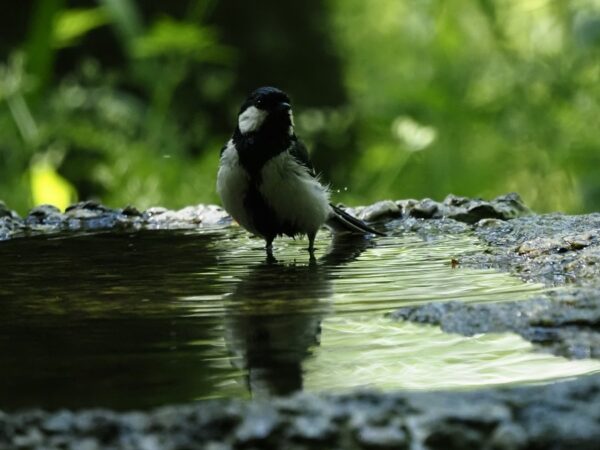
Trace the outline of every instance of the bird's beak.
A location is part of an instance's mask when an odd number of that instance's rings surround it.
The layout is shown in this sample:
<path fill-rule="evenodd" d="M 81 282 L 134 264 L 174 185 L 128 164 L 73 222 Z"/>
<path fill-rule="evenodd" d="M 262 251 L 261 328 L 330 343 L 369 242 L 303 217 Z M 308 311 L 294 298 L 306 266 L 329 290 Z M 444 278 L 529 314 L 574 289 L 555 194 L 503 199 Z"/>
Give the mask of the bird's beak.
<path fill-rule="evenodd" d="M 282 111 L 288 111 L 291 109 L 291 105 L 289 103 L 285 102 L 281 102 L 280 104 L 279 102 L 278 109 L 280 109 Z"/>

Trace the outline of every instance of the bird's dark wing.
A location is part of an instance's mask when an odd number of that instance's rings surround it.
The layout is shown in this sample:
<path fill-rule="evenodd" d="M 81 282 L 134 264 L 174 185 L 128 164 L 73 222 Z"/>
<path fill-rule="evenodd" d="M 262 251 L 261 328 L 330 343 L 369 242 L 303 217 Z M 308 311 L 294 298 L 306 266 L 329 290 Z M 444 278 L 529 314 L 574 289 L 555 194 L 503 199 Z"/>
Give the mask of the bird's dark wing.
<path fill-rule="evenodd" d="M 305 145 L 299 140 L 294 140 L 288 151 L 297 161 L 307 168 L 309 173 L 314 177 L 316 174 Z"/>

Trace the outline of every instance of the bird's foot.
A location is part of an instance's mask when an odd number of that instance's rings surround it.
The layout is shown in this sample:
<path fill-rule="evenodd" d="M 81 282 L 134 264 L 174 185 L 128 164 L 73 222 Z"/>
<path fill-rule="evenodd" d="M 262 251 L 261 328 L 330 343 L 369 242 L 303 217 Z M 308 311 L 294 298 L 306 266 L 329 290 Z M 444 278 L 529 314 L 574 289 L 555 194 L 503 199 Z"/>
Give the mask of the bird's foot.
<path fill-rule="evenodd" d="M 304 250 L 309 252 L 309 262 L 312 263 L 316 263 L 315 250 L 314 246 L 310 246 Z"/>

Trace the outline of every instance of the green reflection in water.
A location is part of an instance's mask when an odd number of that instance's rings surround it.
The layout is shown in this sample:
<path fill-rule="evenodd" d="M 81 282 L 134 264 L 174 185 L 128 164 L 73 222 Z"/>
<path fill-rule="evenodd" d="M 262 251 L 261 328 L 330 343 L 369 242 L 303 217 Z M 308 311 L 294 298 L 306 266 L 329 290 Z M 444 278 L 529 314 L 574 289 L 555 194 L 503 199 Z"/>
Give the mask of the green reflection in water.
<path fill-rule="evenodd" d="M 319 233 L 317 261 L 310 263 L 304 241 L 278 240 L 275 255 L 279 262 L 266 262 L 262 243 L 240 230 L 215 228 L 188 232 L 150 232 L 28 238 L 0 243 L 0 368 L 0 409 L 39 406 L 49 408 L 95 406 L 129 409 L 200 399 L 289 393 L 303 388 L 315 391 L 342 390 L 358 386 L 430 389 L 442 387 L 469 387 L 490 384 L 535 382 L 600 370 L 600 363 L 593 361 L 571 361 L 530 351 L 530 345 L 513 335 L 486 335 L 469 338 L 445 334 L 435 327 L 420 326 L 387 320 L 383 313 L 411 303 L 452 300 L 480 302 L 523 299 L 542 288 L 490 270 L 451 269 L 450 260 L 480 249 L 474 237 L 462 235 L 423 239 L 413 234 L 376 238 L 332 239 L 327 233 Z"/>
<path fill-rule="evenodd" d="M 408 323 L 397 323 L 378 316 L 366 315 L 325 318 L 322 325 L 321 345 L 305 364 L 305 390 L 338 392 L 354 388 L 405 389 L 425 390 L 445 388 L 466 388 L 493 385 L 538 382 L 580 375 L 600 370 L 600 362 L 593 360 L 569 360 L 543 353 L 533 353 L 533 345 L 514 334 L 485 334 L 469 337 L 444 333 L 438 327 Z M 369 340 L 368 349 L 364 341 Z"/>
<path fill-rule="evenodd" d="M 593 360 L 573 361 L 543 353 L 536 353 L 530 343 L 513 334 L 486 334 L 470 337 L 444 333 L 438 327 L 399 322 L 383 317 L 383 312 L 407 305 L 435 301 L 451 301 L 487 302 L 524 299 L 543 290 L 542 284 L 527 284 L 507 274 L 494 271 L 452 268 L 451 261 L 481 248 L 475 237 L 462 235 L 438 237 L 428 243 L 414 234 L 377 239 L 377 246 L 364 252 L 347 264 L 323 268 L 327 273 L 330 310 L 322 319 L 318 341 L 309 351 L 310 355 L 303 364 L 304 390 L 339 392 L 353 388 L 407 389 L 467 388 L 488 385 L 534 383 L 600 371 L 600 362 Z M 279 251 L 283 259 L 299 251 L 300 244 L 288 244 L 290 248 Z M 265 390 L 253 389 L 256 394 Z"/>

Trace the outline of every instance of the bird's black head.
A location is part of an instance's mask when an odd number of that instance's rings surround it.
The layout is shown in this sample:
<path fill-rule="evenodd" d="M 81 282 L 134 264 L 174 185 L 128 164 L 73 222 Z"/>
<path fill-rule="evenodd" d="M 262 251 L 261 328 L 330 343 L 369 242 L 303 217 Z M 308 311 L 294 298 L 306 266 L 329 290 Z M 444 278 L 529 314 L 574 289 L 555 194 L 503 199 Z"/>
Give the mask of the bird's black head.
<path fill-rule="evenodd" d="M 289 96 L 285 92 L 273 87 L 260 87 L 251 93 L 241 107 L 238 118 L 238 130 L 243 135 L 260 132 L 272 134 L 278 134 L 283 133 L 287 135 L 293 135 L 293 120 Z"/>

